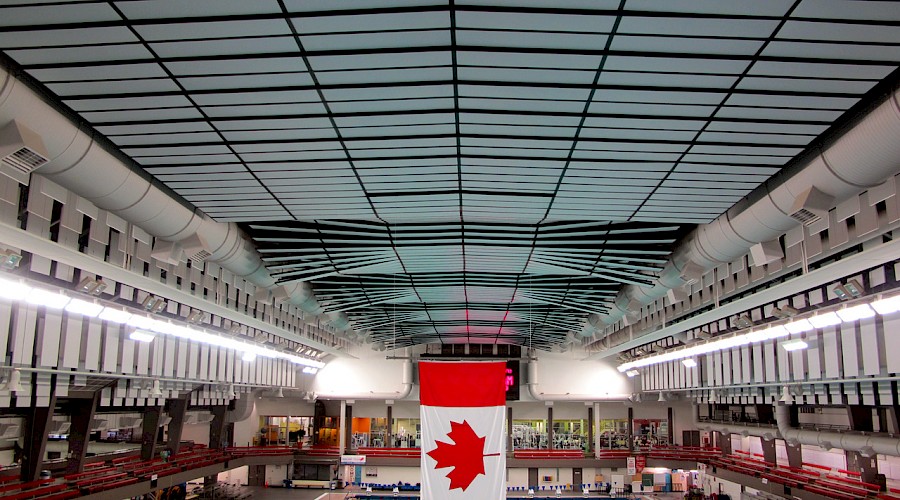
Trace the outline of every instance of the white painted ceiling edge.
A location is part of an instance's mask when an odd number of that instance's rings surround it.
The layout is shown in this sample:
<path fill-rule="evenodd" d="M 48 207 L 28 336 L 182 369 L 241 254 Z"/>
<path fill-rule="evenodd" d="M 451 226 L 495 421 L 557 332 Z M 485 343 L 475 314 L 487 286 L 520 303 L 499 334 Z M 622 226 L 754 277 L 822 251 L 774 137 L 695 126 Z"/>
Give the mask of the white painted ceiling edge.
<path fill-rule="evenodd" d="M 874 109 L 796 173 L 771 190 L 766 182 L 760 188 L 767 191 L 759 200 L 747 206 L 733 208 L 711 222 L 695 229 L 675 251 L 654 285 L 646 287 L 627 285 L 621 289 L 609 312 L 603 315 L 593 314 L 588 317 L 581 333 L 584 338 L 603 333 L 605 327 L 618 321 L 635 307 L 634 303 L 644 306 L 666 295 L 668 291 L 685 285 L 684 271 L 691 266 L 699 267 L 704 274 L 719 265 L 732 262 L 748 253 L 754 245 L 773 240 L 800 223 L 789 215 L 796 198 L 812 186 L 833 198 L 835 205 L 882 183 L 900 171 L 900 104 L 898 98 L 899 91 L 895 91 L 881 104 Z"/>
<path fill-rule="evenodd" d="M 264 290 L 272 291 L 276 296 L 312 315 L 322 315 L 322 310 L 311 287 L 304 282 L 280 287 L 269 273 L 249 239 L 235 223 L 216 222 L 198 210 L 190 210 L 148 181 L 108 151 L 89 134 L 58 111 L 27 85 L 0 66 L 0 126 L 15 120 L 41 135 L 50 160 L 36 172 L 87 200 L 98 207 L 113 213 L 159 239 L 171 242 L 180 242 L 198 236 L 205 242 L 211 254 L 207 259 Z M 347 332 L 352 328 L 346 313 L 328 313 L 329 322 L 340 332 Z"/>

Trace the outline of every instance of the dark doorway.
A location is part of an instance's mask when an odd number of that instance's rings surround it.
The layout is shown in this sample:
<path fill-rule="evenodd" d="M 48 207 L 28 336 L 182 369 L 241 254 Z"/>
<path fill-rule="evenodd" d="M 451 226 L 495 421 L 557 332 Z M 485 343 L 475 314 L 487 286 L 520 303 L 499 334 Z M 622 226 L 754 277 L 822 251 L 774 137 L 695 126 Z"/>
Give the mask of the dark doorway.
<path fill-rule="evenodd" d="M 265 486 L 265 465 L 249 465 L 248 468 L 248 486 Z"/>
<path fill-rule="evenodd" d="M 538 468 L 528 468 L 528 487 L 537 490 L 538 488 Z"/>
<path fill-rule="evenodd" d="M 580 490 L 583 483 L 582 472 L 582 468 L 573 468 L 573 486 L 577 492 Z"/>

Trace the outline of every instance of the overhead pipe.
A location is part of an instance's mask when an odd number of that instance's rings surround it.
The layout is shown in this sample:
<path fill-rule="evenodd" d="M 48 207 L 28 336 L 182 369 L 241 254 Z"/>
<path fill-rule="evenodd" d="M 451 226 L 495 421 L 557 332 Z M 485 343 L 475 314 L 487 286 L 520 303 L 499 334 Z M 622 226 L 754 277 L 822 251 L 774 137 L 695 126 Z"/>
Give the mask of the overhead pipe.
<path fill-rule="evenodd" d="M 878 185 L 897 173 L 900 154 L 900 91 L 894 91 L 887 100 L 875 108 L 824 150 L 787 178 L 777 177 L 766 182 L 753 193 L 758 199 L 751 202 L 749 197 L 713 221 L 695 229 L 675 251 L 652 286 L 627 285 L 621 289 L 609 312 L 590 316 L 579 333 L 584 337 L 592 337 L 637 308 L 651 303 L 690 282 L 684 275 L 692 275 L 696 278 L 723 263 L 730 263 L 747 254 L 754 245 L 774 240 L 800 223 L 789 215 L 797 198 L 812 186 L 831 198 L 835 205 Z"/>
<path fill-rule="evenodd" d="M 531 360 L 528 364 L 528 380 L 527 385 L 530 396 L 535 400 L 540 401 L 581 401 L 585 402 L 596 401 L 624 401 L 629 400 L 631 394 L 606 394 L 601 396 L 596 394 L 575 394 L 569 393 L 561 394 L 557 394 L 541 392 L 538 388 L 539 384 L 538 377 L 538 369 L 537 360 Z"/>
<path fill-rule="evenodd" d="M 823 449 L 828 450 L 834 448 L 857 452 L 867 457 L 872 457 L 879 454 L 893 456 L 900 456 L 900 439 L 891 437 L 801 429 L 791 426 L 789 405 L 780 404 L 775 407 L 775 416 L 778 428 L 782 438 L 791 443 L 818 446 Z"/>
<path fill-rule="evenodd" d="M 200 241 L 210 253 L 208 260 L 264 290 L 272 291 L 278 297 L 312 315 L 320 315 L 322 310 L 311 287 L 303 282 L 279 288 L 250 241 L 237 224 L 216 222 L 198 210 L 191 210 L 139 174 L 134 166 L 127 165 L 94 136 L 97 132 L 66 117 L 26 84 L 15 77 L 5 68 L 0 67 L 0 125 L 16 120 L 41 135 L 50 161 L 36 170 L 39 174 L 142 229 L 157 239 L 175 243 Z M 332 313 L 327 316 L 338 331 L 344 332 L 352 328 L 346 313 Z"/>
<path fill-rule="evenodd" d="M 745 425 L 741 425 L 724 422 L 719 422 L 701 421 L 699 417 L 699 407 L 693 404 L 693 424 L 696 429 L 711 432 L 719 432 L 725 435 L 734 434 L 738 434 L 744 436 L 756 436 L 768 441 L 781 437 L 779 433 L 778 429 Z"/>
<path fill-rule="evenodd" d="M 257 398 L 268 389 L 266 388 L 256 388 L 250 392 L 242 395 L 243 396 L 234 400 L 234 409 L 228 412 L 226 418 L 226 423 L 235 423 L 247 420 L 252 414 L 255 408 Z"/>

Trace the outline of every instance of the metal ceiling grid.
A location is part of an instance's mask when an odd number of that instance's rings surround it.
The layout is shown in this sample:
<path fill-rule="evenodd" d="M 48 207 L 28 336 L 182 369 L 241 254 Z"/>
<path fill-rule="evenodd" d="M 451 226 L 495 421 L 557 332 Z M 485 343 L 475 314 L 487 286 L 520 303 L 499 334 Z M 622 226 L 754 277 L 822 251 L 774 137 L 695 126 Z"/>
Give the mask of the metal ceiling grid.
<path fill-rule="evenodd" d="M 894 71 L 900 58 L 900 13 L 892 2 L 845 2 L 830 0 L 773 0 L 764 2 L 660 0 L 380 1 L 220 0 L 215 2 L 74 0 L 49 3 L 14 0 L 0 5 L 0 49 L 163 183 L 217 220 L 247 223 L 265 251 L 286 246 L 269 240 L 277 227 L 325 229 L 329 238 L 318 241 L 295 236 L 305 250 L 283 268 L 271 259 L 272 270 L 298 273 L 282 278 L 311 280 L 333 309 L 366 303 L 348 311 L 364 327 L 401 313 L 410 319 L 398 325 L 398 346 L 420 342 L 469 340 L 476 325 L 471 313 L 460 331 L 461 312 L 502 311 L 507 318 L 482 317 L 493 340 L 521 343 L 535 335 L 534 324 L 552 325 L 546 346 L 560 341 L 576 319 L 568 309 L 602 308 L 622 280 L 589 284 L 583 277 L 619 269 L 616 278 L 652 275 L 666 251 L 642 261 L 595 247 L 573 250 L 545 244 L 537 235 L 557 221 L 575 224 L 644 223 L 673 227 L 661 239 L 676 237 L 691 225 L 711 221 L 794 158 L 877 83 Z M 336 227 L 349 221 L 360 225 L 350 244 L 337 237 Z M 411 244 L 405 231 L 434 231 L 427 243 Z M 521 286 L 525 279 L 553 281 L 539 290 Z M 635 248 L 663 245 L 643 234 Z M 393 290 L 384 279 L 407 279 L 405 286 Z"/>
<path fill-rule="evenodd" d="M 312 283 L 326 312 L 346 312 L 359 330 L 370 330 L 369 339 L 391 348 L 432 341 L 451 342 L 510 342 L 545 349 L 561 344 L 587 314 L 604 312 L 622 283 L 646 284 L 663 266 L 675 241 L 684 234 L 684 226 L 643 223 L 558 222 L 535 225 L 503 223 L 462 223 L 458 222 L 393 224 L 353 221 L 275 222 L 250 225 L 267 267 L 282 284 L 302 280 Z"/>

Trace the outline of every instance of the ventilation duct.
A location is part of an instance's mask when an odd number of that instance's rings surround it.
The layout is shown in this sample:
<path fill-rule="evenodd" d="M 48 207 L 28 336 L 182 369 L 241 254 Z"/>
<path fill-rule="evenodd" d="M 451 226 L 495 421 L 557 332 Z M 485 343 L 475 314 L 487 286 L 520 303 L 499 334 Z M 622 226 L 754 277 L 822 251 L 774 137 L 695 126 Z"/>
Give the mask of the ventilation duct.
<path fill-rule="evenodd" d="M 833 448 L 857 452 L 867 457 L 872 457 L 878 454 L 900 457 L 900 439 L 892 437 L 810 430 L 795 428 L 790 425 L 790 406 L 781 404 L 776 406 L 775 411 L 776 420 L 780 434 L 787 441 L 801 444 L 818 446 L 827 450 Z"/>
<path fill-rule="evenodd" d="M 830 196 L 823 193 L 813 186 L 811 186 L 797 197 L 789 213 L 790 217 L 805 226 L 810 226 L 828 217 L 828 212 L 833 205 L 834 199 Z"/>
<path fill-rule="evenodd" d="M 740 425 L 723 422 L 700 421 L 699 416 L 698 408 L 695 404 L 693 408 L 693 424 L 696 429 L 711 432 L 719 432 L 726 436 L 732 434 L 738 434 L 742 436 L 756 436 L 768 441 L 770 441 L 780 436 L 777 428 Z"/>
<path fill-rule="evenodd" d="M 28 185 L 31 172 L 47 163 L 49 159 L 43 141 L 39 135 L 16 120 L 13 120 L 0 129 L 0 173 L 4 174 L 22 184 Z"/>
<path fill-rule="evenodd" d="M 193 425 L 202 424 L 206 424 L 212 421 L 214 417 L 212 414 L 204 412 L 191 412 L 186 415 L 184 423 Z M 242 401 L 251 399 L 248 396 L 237 401 Z"/>
<path fill-rule="evenodd" d="M 3 131 L 15 129 L 22 138 L 16 144 L 34 145 L 36 137 L 43 140 L 45 151 L 33 146 L 48 161 L 40 167 L 39 173 L 77 195 L 139 227 L 158 240 L 152 255 L 165 262 L 178 262 L 185 255 L 190 258 L 208 260 L 262 289 L 272 289 L 276 284 L 250 241 L 236 223 L 219 223 L 198 211 L 190 209 L 175 200 L 109 151 L 87 132 L 61 114 L 24 83 L 12 76 L 6 69 L 0 68 L 0 124 L 7 124 Z M 287 286 L 285 301 L 312 315 L 319 315 L 322 311 L 309 284 L 300 283 Z M 328 315 L 338 332 L 348 330 L 351 326 L 345 313 Z M 26 126 L 34 128 L 35 133 L 30 135 Z"/>
<path fill-rule="evenodd" d="M 873 109 L 854 126 L 790 176 L 771 179 L 757 189 L 754 195 L 711 222 L 695 229 L 674 252 L 655 283 L 650 286 L 627 285 L 621 289 L 609 312 L 590 316 L 580 332 L 582 336 L 589 337 L 602 332 L 605 327 L 618 321 L 628 312 L 627 303 L 634 301 L 645 306 L 666 295 L 668 291 L 697 280 L 698 269 L 701 275 L 719 265 L 732 262 L 747 254 L 754 245 L 776 239 L 800 222 L 809 223 L 817 216 L 823 217 L 822 207 L 829 205 L 825 210 L 882 183 L 898 173 L 898 159 L 900 155 L 900 106 L 898 102 L 898 90 Z"/>

